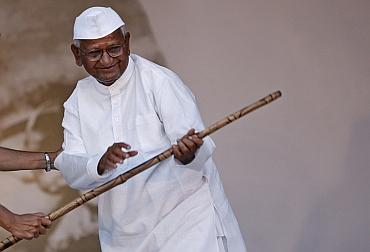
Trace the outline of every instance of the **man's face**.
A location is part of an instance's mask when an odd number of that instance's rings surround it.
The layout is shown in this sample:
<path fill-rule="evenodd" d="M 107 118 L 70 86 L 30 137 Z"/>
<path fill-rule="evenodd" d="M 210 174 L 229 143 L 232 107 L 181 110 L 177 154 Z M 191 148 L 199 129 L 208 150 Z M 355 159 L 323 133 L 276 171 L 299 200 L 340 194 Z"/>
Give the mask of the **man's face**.
<path fill-rule="evenodd" d="M 106 86 L 110 86 L 123 74 L 127 67 L 129 59 L 129 40 L 130 36 L 128 32 L 125 37 L 119 29 L 102 38 L 98 39 L 80 40 L 80 49 L 72 45 L 71 48 L 76 60 L 76 64 L 80 66 L 84 66 L 85 70 L 102 84 Z"/>

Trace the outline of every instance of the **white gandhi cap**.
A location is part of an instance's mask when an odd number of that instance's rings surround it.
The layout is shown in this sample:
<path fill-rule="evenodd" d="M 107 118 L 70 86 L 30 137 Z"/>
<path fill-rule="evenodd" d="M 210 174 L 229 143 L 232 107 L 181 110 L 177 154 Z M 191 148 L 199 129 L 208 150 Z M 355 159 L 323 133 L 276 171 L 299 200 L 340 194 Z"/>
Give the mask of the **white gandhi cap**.
<path fill-rule="evenodd" d="M 96 39 L 104 37 L 108 35 L 125 24 L 120 17 L 112 8 L 108 7 L 91 7 L 83 12 L 75 19 L 73 39 Z"/>

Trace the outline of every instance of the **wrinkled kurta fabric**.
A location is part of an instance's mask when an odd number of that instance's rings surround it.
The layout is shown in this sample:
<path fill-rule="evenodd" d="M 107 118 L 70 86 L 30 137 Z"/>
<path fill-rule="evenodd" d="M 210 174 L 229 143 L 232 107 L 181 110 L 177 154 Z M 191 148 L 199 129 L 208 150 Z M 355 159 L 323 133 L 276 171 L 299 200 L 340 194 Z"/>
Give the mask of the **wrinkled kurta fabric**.
<path fill-rule="evenodd" d="M 71 187 L 81 190 L 92 189 L 116 177 L 120 174 L 158 154 L 170 147 L 191 128 L 201 131 L 204 127 L 192 93 L 173 72 L 135 55 L 131 55 L 127 69 L 119 79 L 111 86 L 101 85 L 91 76 L 79 81 L 74 91 L 64 105 L 65 111 L 63 122 L 64 132 L 63 152 L 56 159 L 55 164 Z M 172 157 L 158 164 L 126 182 L 99 196 L 98 205 L 99 238 L 103 252 L 150 252 L 154 251 L 169 252 L 223 252 L 242 252 L 246 251 L 237 221 L 226 197 L 216 168 L 211 156 L 215 147 L 211 139 L 207 137 L 191 163 L 187 165 L 182 165 Z M 107 148 L 116 142 L 124 142 L 130 144 L 140 154 L 127 160 L 116 169 L 105 173 L 101 176 L 97 174 L 97 164 Z"/>

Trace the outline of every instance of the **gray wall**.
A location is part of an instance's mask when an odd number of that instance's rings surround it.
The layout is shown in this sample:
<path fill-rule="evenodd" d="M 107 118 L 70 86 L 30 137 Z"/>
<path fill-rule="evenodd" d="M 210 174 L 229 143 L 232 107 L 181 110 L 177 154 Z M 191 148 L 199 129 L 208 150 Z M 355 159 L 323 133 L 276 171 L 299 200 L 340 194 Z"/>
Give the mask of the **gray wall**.
<path fill-rule="evenodd" d="M 213 137 L 217 145 L 216 160 L 227 192 L 247 241 L 248 251 L 310 252 L 314 251 L 359 252 L 370 251 L 370 25 L 370 2 L 355 0 L 308 1 L 276 0 L 185 1 L 163 0 L 141 0 L 156 39 L 169 67 L 176 71 L 187 83 L 196 95 L 205 122 L 209 124 L 235 110 L 279 89 L 284 94 L 281 99 L 217 133 Z"/>

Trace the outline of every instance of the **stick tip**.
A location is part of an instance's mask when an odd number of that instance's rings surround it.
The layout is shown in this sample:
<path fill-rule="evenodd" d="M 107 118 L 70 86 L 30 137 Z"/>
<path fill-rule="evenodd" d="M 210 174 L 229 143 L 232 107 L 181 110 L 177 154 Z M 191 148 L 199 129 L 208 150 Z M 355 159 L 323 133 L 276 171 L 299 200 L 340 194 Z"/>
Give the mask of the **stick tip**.
<path fill-rule="evenodd" d="M 274 96 L 277 98 L 278 97 L 282 96 L 282 92 L 279 90 L 278 90 L 274 92 L 273 95 Z"/>

